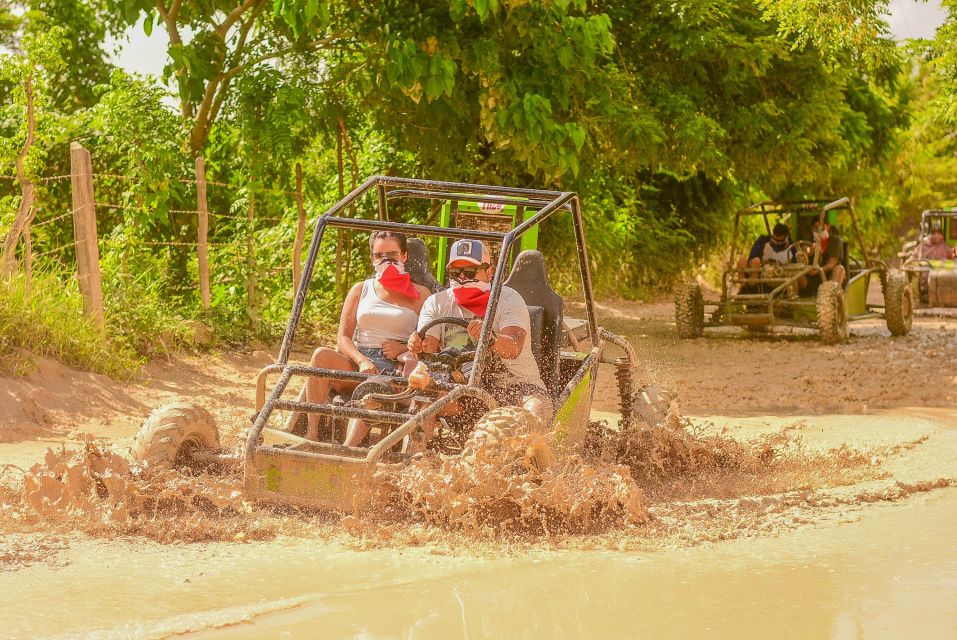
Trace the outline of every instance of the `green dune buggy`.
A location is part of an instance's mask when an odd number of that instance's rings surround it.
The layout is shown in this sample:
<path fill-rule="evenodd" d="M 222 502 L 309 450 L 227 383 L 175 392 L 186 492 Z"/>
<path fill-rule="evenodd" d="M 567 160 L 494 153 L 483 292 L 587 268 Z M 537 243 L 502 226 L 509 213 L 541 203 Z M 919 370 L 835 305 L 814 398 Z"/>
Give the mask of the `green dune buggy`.
<path fill-rule="evenodd" d="M 932 258 L 924 257 L 924 253 L 929 253 L 927 243 L 933 227 L 939 226 L 944 240 L 951 248 L 957 239 L 957 208 L 924 210 L 916 239 L 904 245 L 898 256 L 901 261 L 900 271 L 905 274 L 907 285 L 919 308 L 928 309 L 944 309 L 957 307 L 957 261 L 952 256 Z"/>
<path fill-rule="evenodd" d="M 675 293 L 675 316 L 678 335 L 682 338 L 700 337 L 706 327 L 737 326 L 753 331 L 765 331 L 781 325 L 816 329 L 824 343 L 833 344 L 845 341 L 848 335 L 848 322 L 873 318 L 884 318 L 892 335 L 904 335 L 910 331 L 913 312 L 913 295 L 902 273 L 889 271 L 885 263 L 871 256 L 862 238 L 850 200 L 845 197 L 834 201 L 812 200 L 793 202 L 763 202 L 750 205 L 736 213 L 728 267 L 722 275 L 721 298 L 715 302 L 704 300 L 700 285 L 694 281 L 680 284 Z M 794 263 L 739 267 L 737 258 L 748 255 L 750 243 L 743 239 L 745 223 L 757 219 L 761 231 L 770 235 L 774 222 L 786 222 L 791 229 L 791 243 L 797 259 Z M 852 230 L 860 258 L 848 252 L 849 238 L 843 234 L 844 250 L 840 262 L 847 276 L 842 284 L 825 280 L 819 275 L 823 260 L 821 244 L 814 241 L 812 227 L 815 221 L 822 227 L 825 222 Z M 883 286 L 884 302 L 876 305 L 868 300 L 875 281 Z"/>
<path fill-rule="evenodd" d="M 478 410 L 457 421 L 443 419 L 430 446 L 441 453 L 456 454 L 478 420 L 504 422 L 515 418 L 515 407 L 501 407 L 488 391 L 483 373 L 490 364 L 490 325 L 487 321 L 476 344 L 463 351 L 448 349 L 427 359 L 432 382 L 423 390 L 412 389 L 405 378 L 317 368 L 289 359 L 309 290 L 321 271 L 316 265 L 335 254 L 322 246 L 328 229 L 368 232 L 387 230 L 408 234 L 410 247 L 407 268 L 414 280 L 434 290 L 442 286 L 434 276 L 424 239 L 474 238 L 487 242 L 498 257 L 486 318 L 493 317 L 505 284 L 523 296 L 531 314 L 531 347 L 556 410 L 550 431 L 558 448 L 574 451 L 584 448 L 600 363 L 614 364 L 624 429 L 643 418 L 648 421 L 663 408 L 660 393 L 634 390 L 635 352 L 625 340 L 599 328 L 595 312 L 580 202 L 575 193 L 373 176 L 319 217 L 277 361 L 261 370 L 257 382 L 254 419 L 241 460 L 219 448 L 218 431 L 208 412 L 193 404 L 175 404 L 158 409 L 147 420 L 134 441 L 134 457 L 148 465 L 187 467 L 241 462 L 246 496 L 251 499 L 346 510 L 361 499 L 365 482 L 381 465 L 403 465 L 410 459 L 410 440 L 427 419 L 440 417 L 452 403 L 469 404 Z M 549 286 L 543 257 L 528 240 L 537 237 L 539 223 L 570 224 L 574 231 L 585 318 L 577 321 L 564 317 L 564 301 Z M 350 396 L 337 395 L 322 403 L 309 403 L 298 389 L 310 378 L 353 381 L 359 384 Z M 393 210 L 409 211 L 414 201 L 431 203 L 433 212 L 444 207 L 440 226 L 394 221 Z M 355 417 L 371 426 L 367 441 L 356 447 L 342 445 L 346 422 Z M 305 414 L 320 415 L 319 439 L 306 439 L 302 427 Z M 352 208 L 376 212 L 375 219 L 342 216 Z M 448 243 L 442 242 L 436 263 L 444 266 Z M 619 355 L 609 354 L 614 344 Z M 279 376 L 270 387 L 267 379 Z"/>

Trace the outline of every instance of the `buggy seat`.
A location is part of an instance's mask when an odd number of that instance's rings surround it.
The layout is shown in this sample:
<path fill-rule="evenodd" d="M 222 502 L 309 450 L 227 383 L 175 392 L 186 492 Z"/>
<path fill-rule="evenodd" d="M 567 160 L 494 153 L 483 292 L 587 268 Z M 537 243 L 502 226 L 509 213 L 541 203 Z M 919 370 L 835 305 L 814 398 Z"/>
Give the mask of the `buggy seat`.
<path fill-rule="evenodd" d="M 422 239 L 410 236 L 407 241 L 407 260 L 405 266 L 406 271 L 410 274 L 411 280 L 415 283 L 425 287 L 433 294 L 445 288 L 435 277 L 430 266 L 430 259 L 428 247 Z"/>
<path fill-rule="evenodd" d="M 531 328 L 528 338 L 542 378 L 549 392 L 555 394 L 559 384 L 559 365 L 564 305 L 564 300 L 548 285 L 543 253 L 535 250 L 526 250 L 519 254 L 508 278 L 504 284 L 518 292 L 523 298 L 529 309 Z"/>

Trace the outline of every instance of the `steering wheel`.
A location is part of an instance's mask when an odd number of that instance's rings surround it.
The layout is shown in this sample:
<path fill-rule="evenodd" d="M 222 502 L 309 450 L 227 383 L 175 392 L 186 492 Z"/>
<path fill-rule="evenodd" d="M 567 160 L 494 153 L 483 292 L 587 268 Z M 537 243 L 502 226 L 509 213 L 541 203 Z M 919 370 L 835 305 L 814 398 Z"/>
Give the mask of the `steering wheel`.
<path fill-rule="evenodd" d="M 465 375 L 461 370 L 463 366 L 473 360 L 477 347 L 476 343 L 469 335 L 469 346 L 464 349 L 448 347 L 437 353 L 422 352 L 418 354 L 418 359 L 428 364 L 437 364 L 447 369 L 450 376 L 455 370 Z M 439 317 L 426 324 L 417 331 L 424 339 L 427 335 L 428 331 L 437 326 L 448 324 L 458 326 L 466 329 L 471 321 L 460 318 L 450 317 Z"/>

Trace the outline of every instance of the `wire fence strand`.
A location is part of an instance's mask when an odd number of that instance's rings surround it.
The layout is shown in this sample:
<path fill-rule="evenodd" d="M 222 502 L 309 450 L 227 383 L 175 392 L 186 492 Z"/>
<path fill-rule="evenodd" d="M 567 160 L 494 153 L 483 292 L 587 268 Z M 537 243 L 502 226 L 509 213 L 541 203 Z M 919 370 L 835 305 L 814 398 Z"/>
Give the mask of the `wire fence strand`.
<path fill-rule="evenodd" d="M 77 242 L 73 242 L 71 243 L 65 244 L 49 250 L 42 252 L 32 254 L 33 258 L 37 258 L 49 255 L 55 253 L 63 251 L 70 248 L 74 247 L 80 243 Z"/>
<path fill-rule="evenodd" d="M 49 219 L 44 220 L 40 222 L 31 223 L 30 227 L 33 229 L 51 224 L 60 220 L 67 217 L 72 217 L 77 210 L 72 210 Z"/>

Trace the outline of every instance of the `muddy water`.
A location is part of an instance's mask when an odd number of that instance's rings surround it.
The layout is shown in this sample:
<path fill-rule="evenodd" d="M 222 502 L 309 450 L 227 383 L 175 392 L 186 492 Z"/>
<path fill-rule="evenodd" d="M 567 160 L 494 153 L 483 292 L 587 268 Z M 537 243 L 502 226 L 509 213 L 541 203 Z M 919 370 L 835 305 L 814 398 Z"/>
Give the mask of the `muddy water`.
<path fill-rule="evenodd" d="M 951 540 L 957 524 L 957 491 L 950 490 L 903 507 L 881 507 L 858 522 L 787 535 L 774 540 L 742 541 L 688 551 L 641 554 L 570 552 L 476 566 L 444 576 L 394 575 L 384 584 L 371 580 L 362 587 L 332 590 L 288 611 L 262 616 L 249 623 L 190 636 L 197 638 L 306 638 L 320 632 L 331 637 L 512 638 L 704 637 L 731 638 L 771 636 L 785 638 L 957 638 L 957 551 Z"/>
<path fill-rule="evenodd" d="M 281 538 L 270 542 L 163 545 L 136 538 L 113 541 L 64 539 L 58 552 L 33 565 L 1 572 L 0 637 L 159 637 L 192 632 L 195 637 L 413 637 L 417 638 L 540 637 L 803 637 L 957 638 L 957 546 L 952 543 L 957 526 L 957 489 L 939 489 L 890 504 L 847 504 L 780 534 L 684 548 L 612 535 L 553 547 L 545 543 L 516 547 L 458 542 L 452 549 L 440 542 L 369 551 L 356 551 L 357 541 L 344 533 L 318 538 Z M 845 441 L 878 446 L 908 444 L 885 462 L 895 479 L 910 483 L 957 477 L 957 421 L 950 411 L 911 410 L 868 417 L 761 418 L 726 420 L 728 427 L 752 434 L 788 426 L 814 444 L 826 448 Z M 629 551 L 613 551 L 620 541 Z"/>
<path fill-rule="evenodd" d="M 957 547 L 951 543 L 957 527 L 957 489 L 946 489 L 899 504 L 874 506 L 855 521 L 803 529 L 773 538 L 742 540 L 690 549 L 641 552 L 577 551 L 539 551 L 502 558 L 487 554 L 439 557 L 426 550 L 354 552 L 342 546 L 290 540 L 258 545 L 163 546 L 152 544 L 89 543 L 76 546 L 63 556 L 66 567 L 33 567 L 0 578 L 9 605 L 2 614 L 4 632 L 11 637 L 162 637 L 192 631 L 195 638 L 393 638 L 528 638 L 685 637 L 874 638 L 954 638 L 957 634 Z M 57 604 L 36 615 L 37 594 L 54 590 Z"/>

